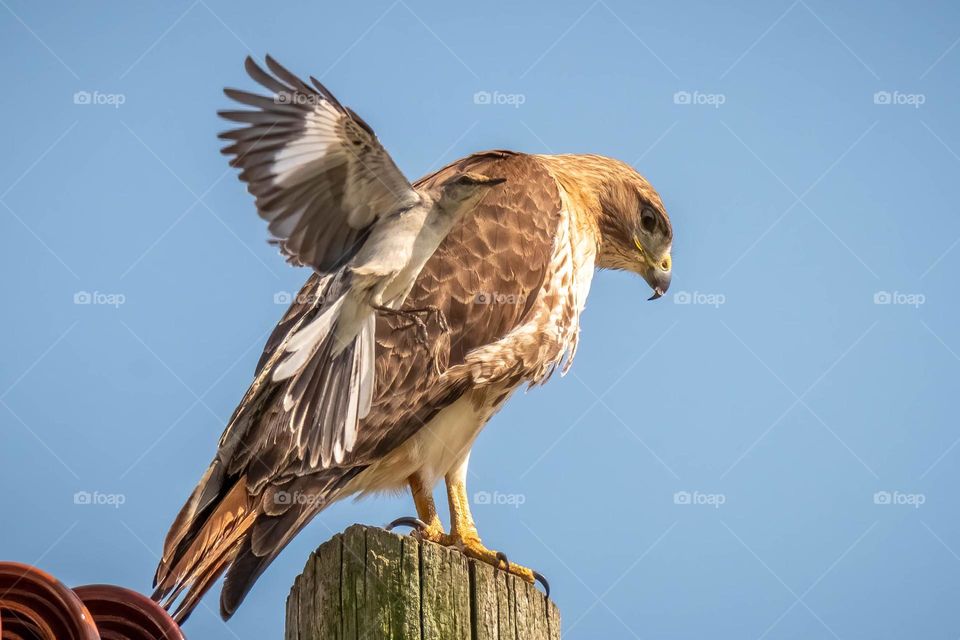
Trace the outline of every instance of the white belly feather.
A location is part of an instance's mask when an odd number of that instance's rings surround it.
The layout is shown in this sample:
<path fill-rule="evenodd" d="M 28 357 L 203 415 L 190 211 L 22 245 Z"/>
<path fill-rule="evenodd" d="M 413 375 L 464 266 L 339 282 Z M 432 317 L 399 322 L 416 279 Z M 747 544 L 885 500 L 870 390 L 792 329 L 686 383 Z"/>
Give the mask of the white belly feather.
<path fill-rule="evenodd" d="M 431 486 L 455 467 L 469 451 L 476 437 L 490 418 L 503 404 L 507 398 L 502 396 L 502 387 L 483 394 L 488 399 L 499 398 L 500 402 L 495 405 L 491 402 L 477 403 L 469 392 L 441 411 L 405 442 L 362 472 L 347 486 L 346 493 L 365 493 L 400 490 L 406 487 L 408 478 L 417 473 Z"/>

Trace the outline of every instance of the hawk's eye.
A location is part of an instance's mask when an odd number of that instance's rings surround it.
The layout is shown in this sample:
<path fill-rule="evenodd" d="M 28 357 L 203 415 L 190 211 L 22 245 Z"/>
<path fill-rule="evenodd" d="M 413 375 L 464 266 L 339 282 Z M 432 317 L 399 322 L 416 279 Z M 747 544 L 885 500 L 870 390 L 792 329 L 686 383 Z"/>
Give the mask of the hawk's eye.
<path fill-rule="evenodd" d="M 647 233 L 653 232 L 656 226 L 656 218 L 653 212 L 648 208 L 643 210 L 641 218 L 641 226 Z"/>

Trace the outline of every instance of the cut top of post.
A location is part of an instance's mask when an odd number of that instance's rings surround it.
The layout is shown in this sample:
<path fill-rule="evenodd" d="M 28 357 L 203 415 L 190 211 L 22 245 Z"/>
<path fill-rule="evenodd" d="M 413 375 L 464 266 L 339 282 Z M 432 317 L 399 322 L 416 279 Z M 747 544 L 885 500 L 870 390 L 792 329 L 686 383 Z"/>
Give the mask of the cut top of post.
<path fill-rule="evenodd" d="M 467 558 L 457 550 L 371 527 L 353 525 L 320 546 L 310 557 L 302 574 L 296 580 L 287 599 L 286 640 L 560 640 L 560 616 L 555 604 L 533 585 L 488 565 Z"/>

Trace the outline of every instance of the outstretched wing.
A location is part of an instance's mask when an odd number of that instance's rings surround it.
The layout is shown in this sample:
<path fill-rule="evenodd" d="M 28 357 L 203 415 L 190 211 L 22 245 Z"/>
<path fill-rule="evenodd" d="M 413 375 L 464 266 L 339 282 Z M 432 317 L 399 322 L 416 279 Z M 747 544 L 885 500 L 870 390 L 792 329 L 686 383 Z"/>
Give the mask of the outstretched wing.
<path fill-rule="evenodd" d="M 419 181 L 416 187 L 428 189 L 458 173 L 471 171 L 506 177 L 505 184 L 493 191 L 452 230 L 424 267 L 406 301 L 406 308 L 439 307 L 447 318 L 450 333 L 442 334 L 435 322 L 430 324 L 430 338 L 440 353 L 428 353 L 417 341 L 415 331 L 402 327 L 403 319 L 377 318 L 376 387 L 372 410 L 360 425 L 353 452 L 338 468 L 313 468 L 297 448 L 296 436 L 277 417 L 282 414 L 282 396 L 264 375 L 286 335 L 310 317 L 311 309 L 302 301 L 323 293 L 327 280 L 314 273 L 270 339 L 259 367 L 261 385 L 249 390 L 221 441 L 217 456 L 169 531 L 157 577 L 157 597 L 174 598 L 186 588 L 187 594 L 179 617 L 185 616 L 218 575 L 227 569 L 227 577 L 221 597 L 221 613 L 231 615 L 259 575 L 299 530 L 336 497 L 351 479 L 410 437 L 432 417 L 471 388 L 471 380 L 437 373 L 433 367 L 435 354 L 449 368 L 466 362 L 470 353 L 501 340 L 529 320 L 556 295 L 548 290 L 551 262 L 563 213 L 556 181 L 534 156 L 494 150 L 464 158 Z M 529 370 L 515 370 L 516 384 L 529 375 Z M 517 354 L 535 360 L 535 353 Z"/>
<path fill-rule="evenodd" d="M 243 169 L 240 176 L 255 197 L 259 215 L 265 219 L 283 254 L 295 264 L 309 266 L 325 274 L 345 264 L 358 250 L 372 224 L 382 215 L 414 205 L 420 198 L 377 139 L 372 129 L 350 109 L 345 107 L 318 81 L 311 77 L 312 88 L 267 55 L 268 74 L 248 56 L 245 67 L 251 77 L 274 95 L 268 97 L 234 89 L 225 89 L 226 96 L 254 110 L 221 110 L 220 116 L 243 125 L 219 136 L 233 142 L 222 151 L 232 157 L 230 165 Z"/>

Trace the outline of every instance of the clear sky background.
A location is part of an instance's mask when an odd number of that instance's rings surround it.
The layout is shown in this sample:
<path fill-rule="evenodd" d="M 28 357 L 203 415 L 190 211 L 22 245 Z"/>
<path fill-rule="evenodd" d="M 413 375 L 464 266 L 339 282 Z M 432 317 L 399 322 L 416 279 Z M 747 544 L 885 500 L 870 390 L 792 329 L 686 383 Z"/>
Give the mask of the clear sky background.
<path fill-rule="evenodd" d="M 288 267 L 269 245 L 250 198 L 218 151 L 223 85 L 254 88 L 241 67 L 245 56 L 270 53 L 300 75 L 315 74 L 372 125 L 407 176 L 414 178 L 469 152 L 500 146 L 535 153 L 593 152 L 632 163 L 662 194 L 675 228 L 673 289 L 656 303 L 640 278 L 603 272 L 593 281 L 577 362 L 568 376 L 513 399 L 478 439 L 468 489 L 497 497 L 474 508 L 485 542 L 549 576 L 568 638 L 956 638 L 960 633 L 960 452 L 956 402 L 960 372 L 958 176 L 960 172 L 960 6 L 952 2 L 628 2 L 623 0 L 459 3 L 406 0 L 347 3 L 182 0 L 150 3 L 1 1 L 3 154 L 0 158 L 0 244 L 4 339 L 0 345 L 0 558 L 37 564 L 72 585 L 105 581 L 147 591 L 167 527 L 210 459 L 222 428 L 247 385 L 265 337 L 283 312 L 274 295 L 296 291 L 308 273 Z M 185 627 L 189 636 L 207 639 L 281 638 L 285 594 L 312 549 L 353 522 L 380 524 L 414 511 L 408 495 L 337 504 L 319 516 L 271 566 L 230 624 L 219 621 L 215 591 Z M 74 504 L 76 492 L 97 492 L 99 504 Z"/>

